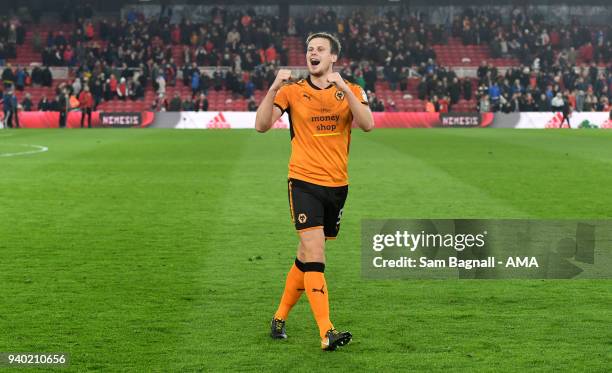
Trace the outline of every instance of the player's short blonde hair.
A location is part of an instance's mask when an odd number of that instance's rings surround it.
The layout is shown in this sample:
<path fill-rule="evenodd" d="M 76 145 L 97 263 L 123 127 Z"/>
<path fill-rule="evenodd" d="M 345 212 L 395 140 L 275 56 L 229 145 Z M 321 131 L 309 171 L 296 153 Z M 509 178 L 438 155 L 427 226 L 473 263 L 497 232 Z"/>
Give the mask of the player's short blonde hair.
<path fill-rule="evenodd" d="M 341 45 L 339 40 L 333 35 L 329 33 L 325 32 L 315 32 L 317 33 L 312 33 L 308 36 L 306 40 L 306 44 L 308 45 L 311 40 L 315 38 L 322 38 L 326 39 L 330 42 L 331 48 L 331 53 L 336 55 L 340 55 L 341 49 Z"/>

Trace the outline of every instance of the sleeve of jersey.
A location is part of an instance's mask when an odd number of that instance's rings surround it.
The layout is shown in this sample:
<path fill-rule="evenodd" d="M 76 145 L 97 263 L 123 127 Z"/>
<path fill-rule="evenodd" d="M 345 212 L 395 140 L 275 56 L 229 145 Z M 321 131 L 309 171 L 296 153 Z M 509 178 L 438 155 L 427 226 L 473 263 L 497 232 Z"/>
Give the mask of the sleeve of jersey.
<path fill-rule="evenodd" d="M 274 105 L 280 109 L 283 114 L 289 107 L 288 90 L 288 86 L 284 86 L 280 88 L 276 94 L 274 101 Z"/>
<path fill-rule="evenodd" d="M 365 105 L 369 105 L 368 98 L 364 90 L 358 85 L 351 85 L 351 90 L 360 101 L 361 103 Z"/>

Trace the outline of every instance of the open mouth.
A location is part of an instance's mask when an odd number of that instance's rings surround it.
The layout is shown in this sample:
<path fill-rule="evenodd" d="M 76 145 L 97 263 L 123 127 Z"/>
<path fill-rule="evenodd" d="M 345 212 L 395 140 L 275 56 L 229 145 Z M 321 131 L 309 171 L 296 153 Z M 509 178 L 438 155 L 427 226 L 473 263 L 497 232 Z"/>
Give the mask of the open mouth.
<path fill-rule="evenodd" d="M 317 66 L 320 62 L 320 60 L 312 59 L 311 58 L 310 62 L 312 66 Z"/>

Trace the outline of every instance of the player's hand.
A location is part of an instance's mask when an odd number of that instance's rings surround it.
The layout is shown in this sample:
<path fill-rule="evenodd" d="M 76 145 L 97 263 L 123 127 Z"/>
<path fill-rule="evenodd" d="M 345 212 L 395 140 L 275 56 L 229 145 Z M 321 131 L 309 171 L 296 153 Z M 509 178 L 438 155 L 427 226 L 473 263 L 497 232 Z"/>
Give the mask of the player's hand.
<path fill-rule="evenodd" d="M 349 87 L 338 72 L 330 73 L 327 77 L 327 81 L 332 84 L 336 85 L 337 88 L 345 92 L 349 90 Z"/>
<path fill-rule="evenodd" d="M 284 83 L 288 82 L 291 78 L 291 70 L 287 69 L 280 69 L 278 72 L 274 81 L 270 87 L 270 90 L 274 90 L 277 91 Z"/>

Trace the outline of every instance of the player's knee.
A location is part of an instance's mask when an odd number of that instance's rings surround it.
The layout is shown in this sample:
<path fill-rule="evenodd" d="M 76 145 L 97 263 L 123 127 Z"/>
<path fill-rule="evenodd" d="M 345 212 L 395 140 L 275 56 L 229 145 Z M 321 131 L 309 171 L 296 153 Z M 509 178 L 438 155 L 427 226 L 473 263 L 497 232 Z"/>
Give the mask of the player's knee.
<path fill-rule="evenodd" d="M 306 250 L 303 255 L 303 261 L 307 263 L 312 262 L 325 263 L 325 258 L 324 251 L 322 250 Z"/>
<path fill-rule="evenodd" d="M 298 253 L 302 252 L 300 256 L 302 256 L 307 262 L 324 262 L 324 256 L 325 238 L 322 230 L 314 230 L 310 231 L 304 232 L 300 234 L 300 244 L 298 248 Z"/>

